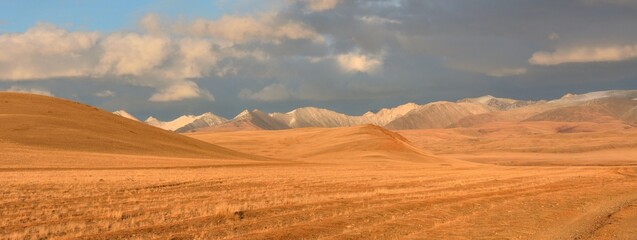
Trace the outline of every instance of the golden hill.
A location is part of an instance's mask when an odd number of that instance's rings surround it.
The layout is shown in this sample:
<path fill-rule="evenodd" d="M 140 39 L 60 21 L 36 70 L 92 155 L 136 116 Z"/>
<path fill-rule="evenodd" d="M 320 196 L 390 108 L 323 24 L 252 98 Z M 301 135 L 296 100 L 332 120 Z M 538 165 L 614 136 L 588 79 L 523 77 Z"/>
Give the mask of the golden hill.
<path fill-rule="evenodd" d="M 446 163 L 456 161 L 438 157 L 412 145 L 409 141 L 399 134 L 375 125 L 361 125 L 352 127 L 328 128 L 303 128 L 286 130 L 268 131 L 202 132 L 189 133 L 188 136 L 243 152 L 282 159 L 293 159 L 319 161 L 335 161 L 339 162 L 363 160 L 397 160 L 417 162 Z"/>
<path fill-rule="evenodd" d="M 70 151 L 160 156 L 181 157 L 195 157 L 234 159 L 255 158 L 250 155 L 241 153 L 190 138 L 118 116 L 91 106 L 57 98 L 30 94 L 1 92 L 0 98 L 0 144 L 38 149 L 50 149 Z"/>

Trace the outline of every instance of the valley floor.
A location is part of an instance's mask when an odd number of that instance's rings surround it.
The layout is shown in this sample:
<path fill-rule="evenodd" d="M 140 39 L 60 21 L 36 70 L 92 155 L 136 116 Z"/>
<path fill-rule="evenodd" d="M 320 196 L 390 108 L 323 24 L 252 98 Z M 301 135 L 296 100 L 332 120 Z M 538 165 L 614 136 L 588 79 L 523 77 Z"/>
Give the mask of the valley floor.
<path fill-rule="evenodd" d="M 344 164 L 291 162 L 268 165 L 251 164 L 189 167 L 117 169 L 4 169 L 0 174 L 0 234 L 3 239 L 77 238 L 86 239 L 150 239 L 154 238 L 199 239 L 229 238 L 252 239 L 315 239 L 405 239 L 637 239 L 637 167 L 586 167 L 568 166 L 546 167 L 507 167 L 484 165 L 393 163 L 368 161 Z"/>
<path fill-rule="evenodd" d="M 631 138 L 622 141 L 618 136 L 635 132 L 569 135 L 544 133 L 533 140 L 531 135 L 518 139 L 515 145 L 524 151 L 501 147 L 512 144 L 512 140 L 486 135 L 475 129 L 403 131 L 401 136 L 373 126 L 354 128 L 212 133 L 188 135 L 234 150 L 268 157 L 272 160 L 235 160 L 157 157 L 100 153 L 85 153 L 28 148 L 0 143 L 4 150 L 0 158 L 0 239 L 164 239 L 521 239 L 637 239 L 637 168 L 629 157 L 608 163 L 608 159 L 633 151 Z M 562 150 L 569 148 L 563 139 L 571 139 L 571 146 L 591 147 L 600 151 L 574 153 Z M 534 149 L 543 145 L 545 152 Z M 410 144 L 422 147 L 422 152 Z"/>

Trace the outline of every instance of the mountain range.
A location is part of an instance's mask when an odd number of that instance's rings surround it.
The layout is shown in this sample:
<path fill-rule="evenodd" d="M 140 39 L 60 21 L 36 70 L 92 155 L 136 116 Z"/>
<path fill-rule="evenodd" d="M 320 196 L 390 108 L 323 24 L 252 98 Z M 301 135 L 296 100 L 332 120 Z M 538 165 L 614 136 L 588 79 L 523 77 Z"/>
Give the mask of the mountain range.
<path fill-rule="evenodd" d="M 392 108 L 385 108 L 375 112 L 368 112 L 359 116 L 352 116 L 326 109 L 311 107 L 298 108 L 286 113 L 266 113 L 259 110 L 245 110 L 232 119 L 226 119 L 209 112 L 199 115 L 184 115 L 173 120 L 164 122 L 152 117 L 145 120 L 147 124 L 167 130 L 178 132 L 209 131 L 264 130 L 277 130 L 293 128 L 318 127 L 326 128 L 352 126 L 364 124 L 371 124 L 395 130 L 459 127 L 468 127 L 490 122 L 553 121 L 571 122 L 576 121 L 599 122 L 617 121 L 632 125 L 637 125 L 637 90 L 612 90 L 593 92 L 582 94 L 566 94 L 562 98 L 551 100 L 529 101 L 495 97 L 490 95 L 474 98 L 465 98 L 455 102 L 443 101 L 433 102 L 421 105 L 414 103 L 409 103 Z M 135 117 L 123 110 L 119 110 L 112 113 L 123 117 L 138 121 Z"/>

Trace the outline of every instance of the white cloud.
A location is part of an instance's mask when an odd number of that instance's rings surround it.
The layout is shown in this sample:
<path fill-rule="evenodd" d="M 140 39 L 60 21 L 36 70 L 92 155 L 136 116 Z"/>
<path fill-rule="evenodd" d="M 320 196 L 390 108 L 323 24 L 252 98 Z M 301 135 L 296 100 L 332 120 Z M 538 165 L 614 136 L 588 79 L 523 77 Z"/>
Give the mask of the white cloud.
<path fill-rule="evenodd" d="M 201 19 L 193 21 L 165 21 L 155 14 L 147 14 L 138 21 L 141 32 L 118 31 L 110 33 L 104 33 L 77 31 L 69 31 L 51 24 L 41 23 L 22 33 L 0 33 L 0 81 L 29 81 L 53 80 L 63 78 L 74 78 L 80 81 L 97 81 L 105 79 L 124 82 L 128 84 L 156 89 L 155 93 L 148 99 L 152 101 L 177 101 L 183 99 L 201 97 L 214 100 L 211 94 L 198 88 L 196 81 L 206 77 L 244 73 L 247 65 L 264 64 L 271 60 L 270 52 L 262 46 L 280 45 L 289 40 L 309 40 L 309 44 L 324 44 L 324 37 L 302 22 L 282 16 L 276 12 L 241 16 L 227 15 L 215 20 Z M 324 8 L 336 5 L 337 1 L 311 1 L 316 8 Z M 99 97 L 108 97 L 110 93 L 100 92 Z"/>
<path fill-rule="evenodd" d="M 198 19 L 188 26 L 190 33 L 201 36 L 210 36 L 222 41 L 229 41 L 235 43 L 242 43 L 250 41 L 263 41 L 279 43 L 281 40 L 288 39 L 296 40 L 303 39 L 311 40 L 317 42 L 323 41 L 323 37 L 304 24 L 299 22 L 288 20 L 279 19 L 276 14 L 263 14 L 254 16 L 234 16 L 226 15 L 217 20 Z"/>
<path fill-rule="evenodd" d="M 274 14 L 268 14 L 252 16 L 225 16 L 218 20 L 200 20 L 185 25 L 196 28 L 201 23 L 203 34 L 188 31 L 176 32 L 177 25 L 162 24 L 158 16 L 151 14 L 141 19 L 139 24 L 146 32 L 118 32 L 102 34 L 94 32 L 71 32 L 50 24 L 40 23 L 24 32 L 14 34 L 10 33 L 0 34 L 0 81 L 15 81 L 48 80 L 63 78 L 75 78 L 85 82 L 108 78 L 133 85 L 154 88 L 159 90 L 151 99 L 165 101 L 169 99 L 177 100 L 195 96 L 201 96 L 212 99 L 206 92 L 197 92 L 194 87 L 184 83 L 211 76 L 220 76 L 239 73 L 242 69 L 241 60 L 248 59 L 264 62 L 269 60 L 270 56 L 260 48 L 242 48 L 238 43 L 256 41 L 279 43 L 284 39 L 308 39 L 314 41 L 321 41 L 322 37 L 302 24 L 289 20 L 281 20 Z M 217 64 L 223 60 L 223 65 Z"/>
<path fill-rule="evenodd" d="M 99 92 L 95 94 L 96 96 L 106 98 L 106 97 L 110 97 L 115 96 L 115 93 L 109 90 L 106 90 Z"/>
<path fill-rule="evenodd" d="M 268 55 L 259 50 L 249 51 L 236 49 L 232 47 L 221 48 L 215 45 L 215 40 L 207 37 L 171 36 L 160 34 L 150 34 L 117 32 L 108 34 L 100 34 L 93 32 L 70 32 L 50 24 L 40 23 L 23 33 L 13 34 L 0 34 L 0 81 L 50 80 L 60 78 L 77 78 L 83 81 L 90 81 L 98 79 L 109 78 L 135 85 L 154 88 L 161 90 L 152 99 L 165 101 L 169 99 L 177 100 L 195 96 L 213 99 L 209 93 L 196 91 L 194 86 L 190 86 L 190 94 L 186 91 L 188 84 L 183 84 L 184 81 L 215 75 L 221 75 L 238 70 L 228 67 L 218 69 L 216 64 L 220 57 L 231 59 L 252 58 L 266 60 Z M 148 29 L 158 27 L 152 17 L 147 17 L 145 21 Z M 171 88 L 163 88 L 168 85 L 175 85 Z M 213 49 L 221 49 L 218 53 Z"/>
<path fill-rule="evenodd" d="M 548 37 L 551 40 L 558 40 L 560 37 L 558 33 L 553 32 L 549 34 Z"/>
<path fill-rule="evenodd" d="M 176 78 L 180 79 L 189 78 L 199 78 L 207 75 L 212 72 L 213 68 L 216 66 L 217 58 L 213 52 L 213 43 L 205 39 L 189 38 L 183 38 L 177 44 L 177 56 L 173 67 L 164 73 L 164 76 L 168 78 Z"/>
<path fill-rule="evenodd" d="M 335 8 L 340 2 L 340 0 L 307 0 L 306 6 L 308 10 L 312 11 L 313 12 L 319 12 L 329 10 Z"/>
<path fill-rule="evenodd" d="M 40 23 L 24 32 L 16 34 L 0 34 L 0 80 L 9 81 L 15 81 L 39 79 L 66 77 L 73 77 L 86 76 L 93 69 L 94 61 L 88 56 L 98 40 L 99 34 L 92 32 L 69 32 L 63 29 L 58 28 L 50 24 Z"/>
<path fill-rule="evenodd" d="M 288 99 L 292 96 L 291 95 L 285 86 L 281 84 L 274 84 L 267 86 L 258 92 L 254 92 L 248 89 L 244 89 L 240 91 L 239 96 L 241 99 L 258 100 L 258 101 L 271 102 L 280 101 Z"/>
<path fill-rule="evenodd" d="M 116 33 L 108 36 L 100 42 L 103 52 L 97 70 L 97 75 L 103 75 L 111 73 L 117 75 L 140 75 L 146 73 L 154 68 L 158 67 L 164 60 L 168 54 L 170 41 L 168 38 L 163 37 L 133 33 L 122 34 Z"/>
<path fill-rule="evenodd" d="M 579 63 L 602 62 L 612 62 L 623 61 L 635 58 L 637 58 L 637 45 L 627 45 L 623 46 L 591 47 L 578 47 L 567 49 L 559 49 L 553 52 L 535 52 L 529 60 L 529 63 L 536 65 L 557 65 L 565 63 Z"/>
<path fill-rule="evenodd" d="M 183 81 L 171 85 L 167 87 L 152 95 L 149 99 L 149 101 L 158 102 L 164 102 L 184 100 L 187 99 L 202 98 L 206 99 L 210 101 L 214 101 L 214 97 L 209 91 L 200 89 L 198 85 L 194 82 L 190 81 Z"/>
<path fill-rule="evenodd" d="M 139 20 L 139 24 L 146 32 L 153 33 L 159 33 L 163 31 L 160 19 L 158 15 L 156 14 L 150 13 L 152 14 L 146 14 L 143 18 Z"/>
<path fill-rule="evenodd" d="M 49 90 L 38 88 L 28 88 L 17 86 L 11 86 L 9 89 L 3 90 L 9 92 L 26 93 L 42 95 L 49 96 L 54 96 Z"/>
<path fill-rule="evenodd" d="M 513 76 L 526 74 L 529 71 L 525 68 L 501 68 L 503 69 L 499 69 L 489 72 L 487 75 L 495 77 L 500 77 Z"/>
<path fill-rule="evenodd" d="M 374 57 L 366 55 L 354 53 L 350 53 L 346 54 L 343 54 L 336 56 L 336 60 L 340 67 L 344 70 L 348 72 L 364 72 L 371 73 L 377 71 L 382 65 L 382 60 L 378 57 Z"/>

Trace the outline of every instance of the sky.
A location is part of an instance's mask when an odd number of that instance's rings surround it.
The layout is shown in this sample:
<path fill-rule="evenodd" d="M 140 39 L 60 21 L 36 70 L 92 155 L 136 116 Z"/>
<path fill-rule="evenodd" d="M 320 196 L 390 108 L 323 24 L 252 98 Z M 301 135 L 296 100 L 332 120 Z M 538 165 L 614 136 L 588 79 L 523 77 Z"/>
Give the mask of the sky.
<path fill-rule="evenodd" d="M 111 111 L 123 109 L 142 119 L 152 115 L 166 121 L 184 114 L 213 113 L 230 118 L 245 109 L 260 109 L 267 112 L 286 112 L 298 107 L 315 106 L 355 115 L 409 102 L 423 103 L 488 95 L 521 99 L 555 99 L 565 94 L 614 89 L 637 89 L 637 1 L 631 0 L 336 0 L 219 0 L 181 1 L 172 0 L 106 1 L 72 0 L 45 1 L 26 0 L 0 2 L 0 91 L 29 92 L 76 100 Z"/>

